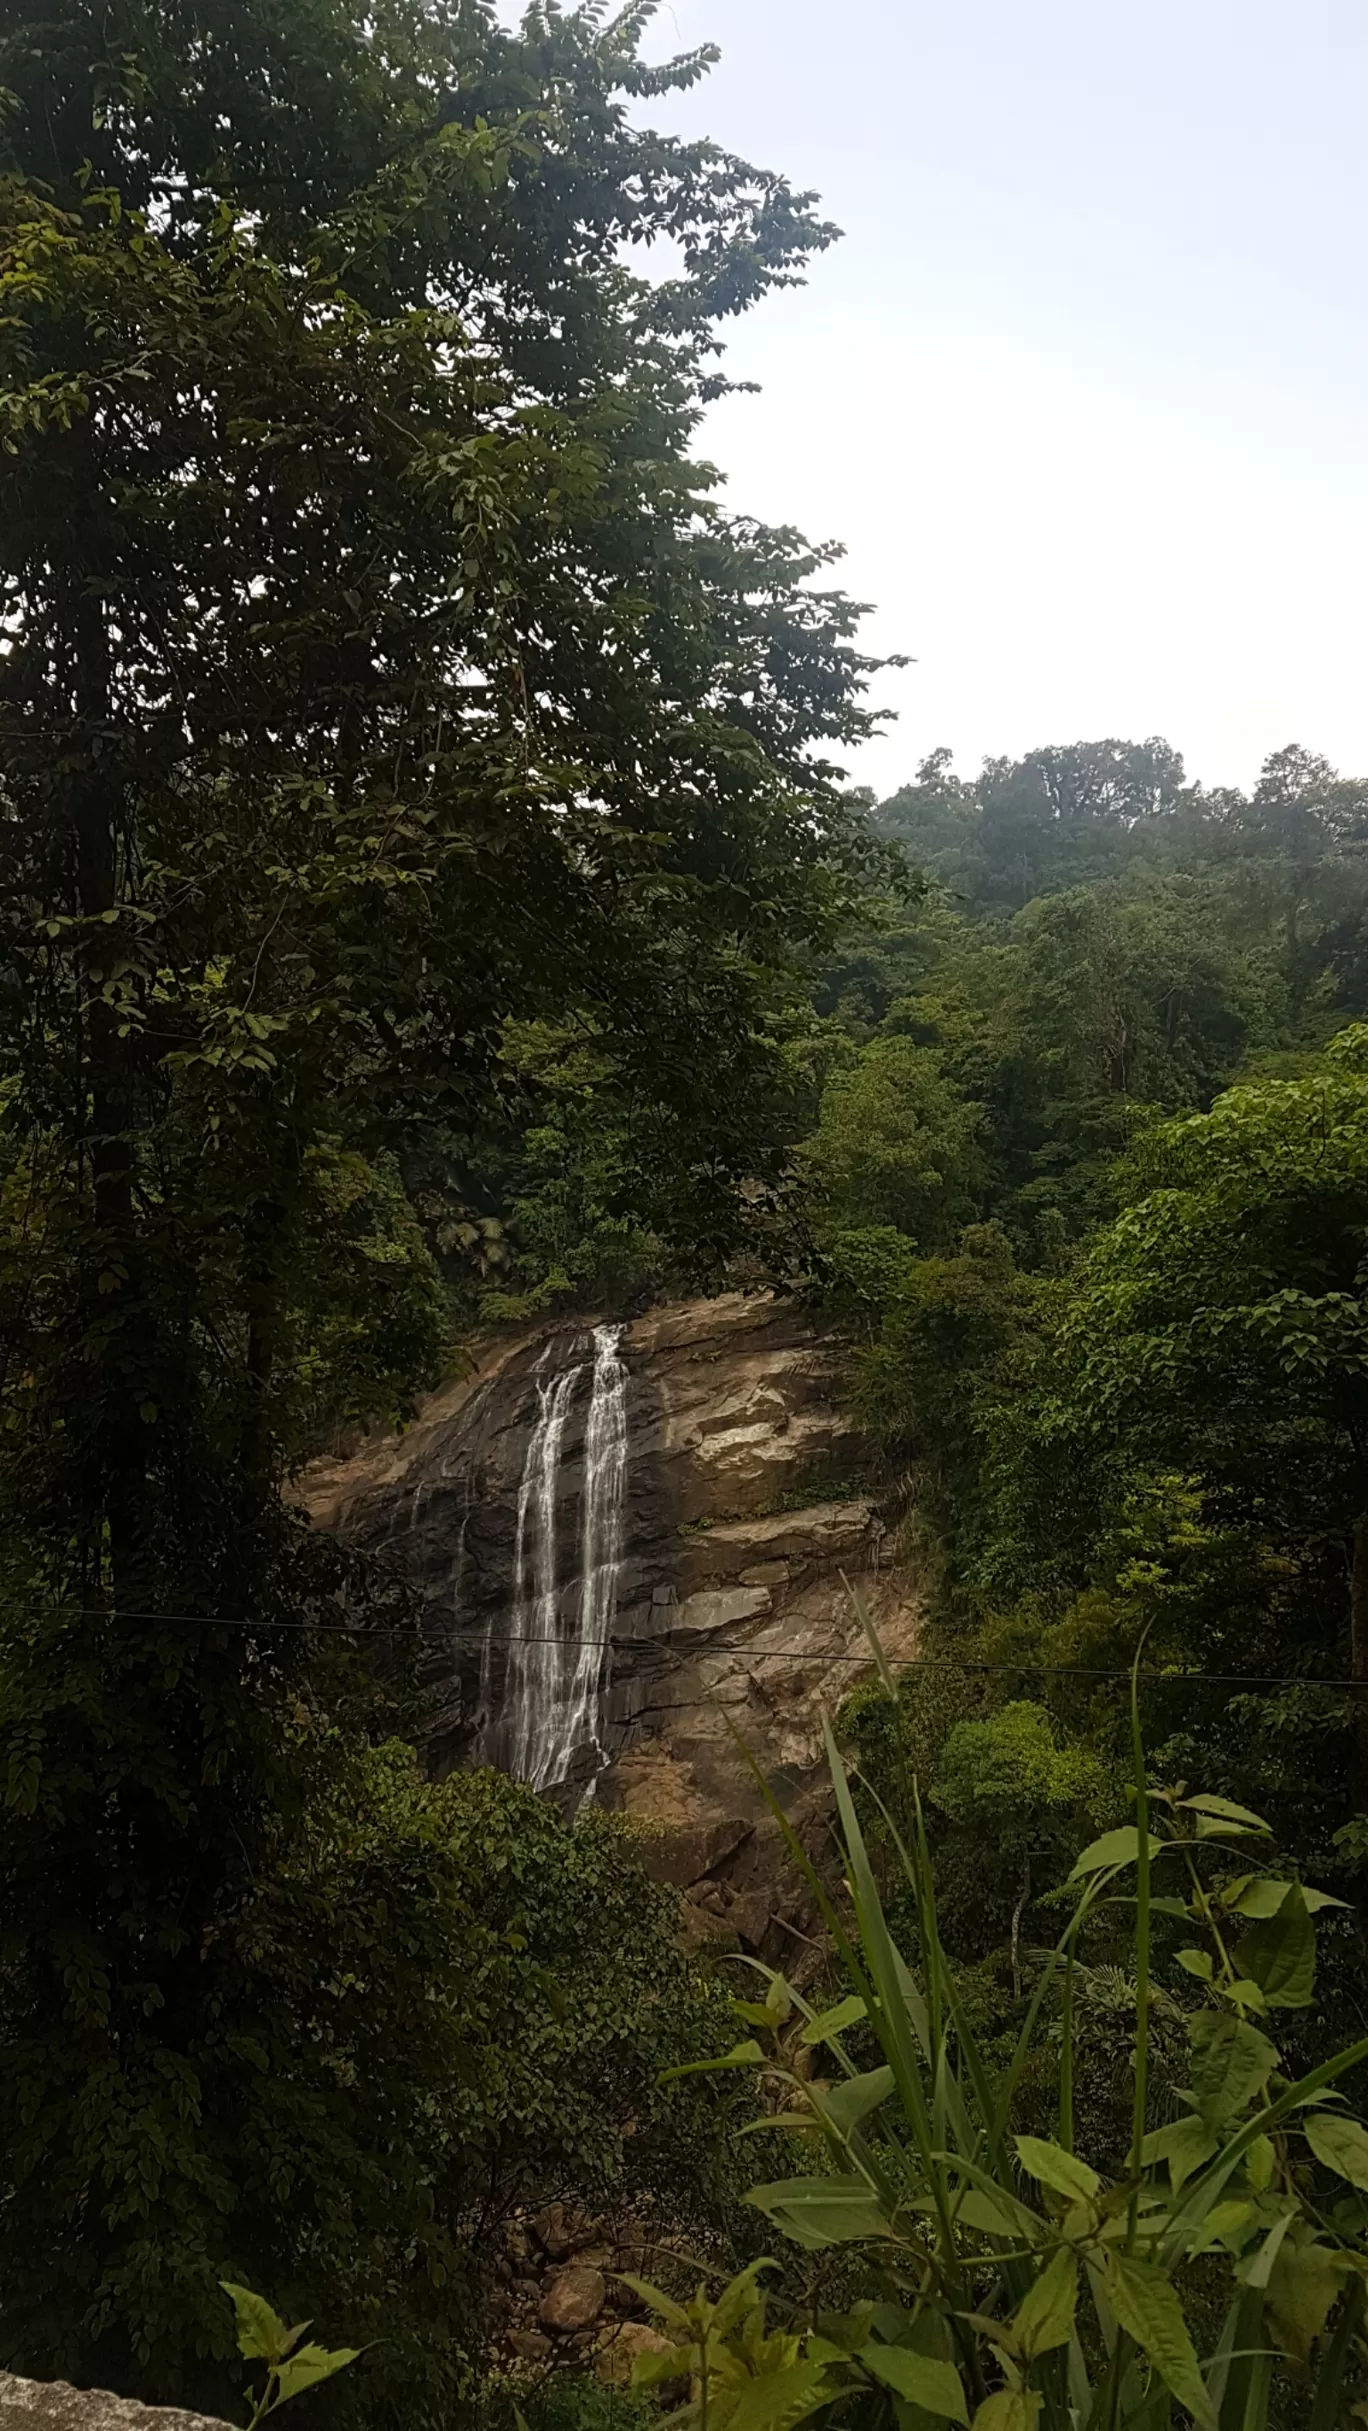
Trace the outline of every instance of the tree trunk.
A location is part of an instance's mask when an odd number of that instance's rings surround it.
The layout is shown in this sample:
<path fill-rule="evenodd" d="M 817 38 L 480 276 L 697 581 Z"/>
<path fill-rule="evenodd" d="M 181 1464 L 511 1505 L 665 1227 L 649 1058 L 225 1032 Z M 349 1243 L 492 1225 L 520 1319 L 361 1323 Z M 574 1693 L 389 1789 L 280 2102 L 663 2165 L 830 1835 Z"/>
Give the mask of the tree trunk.
<path fill-rule="evenodd" d="M 1360 1796 L 1368 1803 L 1368 1512 L 1364 1512 L 1357 1521 L 1354 1532 L 1350 1590 L 1350 1669 L 1357 1706 L 1358 1783 Z"/>
<path fill-rule="evenodd" d="M 1029 1852 L 1024 1857 L 1022 1878 L 1018 1898 L 1012 1914 L 1010 1951 L 1014 2000 L 1020 2000 L 1022 1987 L 1020 1963 L 1020 1937 L 1022 1920 L 1031 1892 L 1031 1862 Z"/>
<path fill-rule="evenodd" d="M 124 807 L 114 737 L 110 654 L 104 602 L 81 583 L 72 613 L 73 690 L 83 752 L 69 794 L 77 911 L 82 921 L 80 965 L 84 997 L 84 1068 L 79 1081 L 87 1112 L 93 1222 L 84 1319 L 98 1369 L 91 1386 L 99 1407 L 89 1438 L 94 1460 L 85 1498 L 98 1506 L 90 1515 L 106 1526 L 115 1601 L 138 1602 L 146 1479 L 145 1429 L 141 1412 L 148 1400 L 145 1316 L 134 1194 L 132 1132 L 134 1109 L 130 1043 L 95 974 L 105 968 L 113 929 L 105 916 L 118 910 Z"/>

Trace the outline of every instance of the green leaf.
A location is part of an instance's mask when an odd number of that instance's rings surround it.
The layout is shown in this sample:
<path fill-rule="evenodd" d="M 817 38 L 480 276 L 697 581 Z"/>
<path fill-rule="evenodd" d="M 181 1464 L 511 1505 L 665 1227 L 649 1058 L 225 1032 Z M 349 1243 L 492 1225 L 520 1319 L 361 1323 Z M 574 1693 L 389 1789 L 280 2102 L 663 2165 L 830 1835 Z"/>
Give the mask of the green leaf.
<path fill-rule="evenodd" d="M 1103 2268 L 1105 2292 L 1118 2322 L 1144 2353 L 1179 2403 L 1185 2407 L 1203 2431 L 1219 2431 L 1175 2289 L 1162 2272 L 1134 2257 L 1113 2250 L 1108 2252 Z"/>
<path fill-rule="evenodd" d="M 1218 2148 L 1218 2135 L 1202 2118 L 1189 2115 L 1147 2135 L 1142 2148 L 1142 2159 L 1147 2165 L 1161 2160 L 1167 2164 L 1174 2193 L 1180 2191 L 1183 2183 L 1209 2160 Z"/>
<path fill-rule="evenodd" d="M 1266 1821 L 1256 1813 L 1234 1802 L 1207 1793 L 1178 1801 L 1181 1807 L 1199 1814 L 1223 1819 L 1253 1828 L 1262 1833 L 1268 1833 L 1270 1828 Z"/>
<path fill-rule="evenodd" d="M 1125 1824 L 1106 1832 L 1088 1846 L 1078 1858 L 1068 1878 L 1071 1883 L 1114 1866 L 1134 1864 L 1139 1857 L 1139 1834 L 1135 1824 Z M 1149 1840 L 1149 1853 L 1152 1860 L 1161 1854 L 1166 1844 L 1150 1835 Z"/>
<path fill-rule="evenodd" d="M 1020 2353 L 1029 2362 L 1059 2346 L 1067 2345 L 1073 2331 L 1078 2296 L 1078 2261 L 1072 2249 L 1061 2245 L 1027 2292 L 1012 2319 L 1011 2325 Z"/>
<path fill-rule="evenodd" d="M 1268 2284 L 1268 2307 L 1281 2347 L 1299 2364 L 1308 2366 L 1315 2343 L 1323 2331 L 1345 2277 L 1348 2260 L 1329 2248 L 1314 2244 L 1295 2247 L 1288 2240 L 1279 2251 Z"/>
<path fill-rule="evenodd" d="M 903 2347 L 871 2344 L 861 2349 L 857 2358 L 869 2374 L 898 2395 L 936 2417 L 966 2426 L 969 2420 L 960 2377 L 952 2364 L 922 2355 Z"/>
<path fill-rule="evenodd" d="M 1271 2185 L 1276 2165 L 1276 2149 L 1268 2135 L 1259 2135 L 1249 2145 L 1244 2156 L 1245 2169 L 1251 2186 L 1258 2192 L 1263 2192 Z"/>
<path fill-rule="evenodd" d="M 744 2200 L 765 2214 L 786 2235 L 809 2250 L 874 2238 L 888 2238 L 896 2234 L 866 2179 L 853 2174 L 848 2176 L 797 2178 L 752 2188 Z"/>
<path fill-rule="evenodd" d="M 278 2402 L 283 2402 L 306 2388 L 329 2378 L 356 2359 L 363 2350 L 348 2348 L 328 2351 L 314 2343 L 300 2348 L 277 2367 Z"/>
<path fill-rule="evenodd" d="M 1278 1914 L 1291 1884 L 1288 1880 L 1248 1876 L 1234 1897 L 1227 1894 L 1227 1903 L 1235 1912 L 1252 1919 L 1269 1917 Z M 1313 1914 L 1325 1908 L 1348 1908 L 1348 1903 L 1320 1890 L 1303 1885 L 1300 1889 L 1308 1911 Z"/>
<path fill-rule="evenodd" d="M 1273 2045 L 1256 2027 L 1226 2012 L 1200 2011 L 1189 2017 L 1188 2030 L 1194 2057 L 1192 2094 L 1204 2121 L 1219 2129 L 1246 2107 L 1249 2101 L 1263 2089 L 1279 2057 Z"/>
<path fill-rule="evenodd" d="M 865 2018 L 866 2006 L 862 1998 L 852 1995 L 810 2021 L 803 2028 L 798 2038 L 801 2044 L 811 2047 L 829 2041 Z"/>
<path fill-rule="evenodd" d="M 1040 2395 L 1032 2391 L 1003 2389 L 994 2393 L 979 2406 L 973 2418 L 972 2431 L 1034 2431 L 1038 2422 L 1042 2401 Z"/>
<path fill-rule="evenodd" d="M 1014 2242 L 1020 2234 L 1019 2224 L 1004 2207 L 997 2204 L 980 2188 L 968 2187 L 957 2191 L 953 2199 L 953 2211 L 956 2219 L 977 2232 Z M 928 2200 L 927 2209 L 934 2209 Z"/>
<path fill-rule="evenodd" d="M 689 2378 L 697 2358 L 697 2349 L 691 2338 L 687 2343 L 678 2343 L 667 2350 L 639 2353 L 633 2358 L 631 2381 L 632 2388 L 651 2387 Z"/>
<path fill-rule="evenodd" d="M 712 2313 L 710 2333 L 715 2339 L 724 2337 L 739 2321 L 753 2309 L 761 2294 L 758 2282 L 762 2273 L 778 2267 L 771 2258 L 762 2256 L 756 2259 L 730 2280 L 719 2297 Z"/>
<path fill-rule="evenodd" d="M 817 2098 L 821 2109 L 841 2134 L 847 2135 L 893 2093 L 895 2084 L 894 2072 L 889 2066 L 883 2066 L 852 2078 L 838 2080 Z"/>
<path fill-rule="evenodd" d="M 631 2289 L 646 2306 L 685 2338 L 692 2341 L 693 2325 L 685 2309 L 658 2287 L 633 2274 L 619 2273 L 617 2277 L 621 2283 Z"/>
<path fill-rule="evenodd" d="M 250 2290 L 234 2283 L 220 2282 L 221 2287 L 229 2296 L 235 2309 L 238 2351 L 244 2360 L 261 2358 L 272 2364 L 287 2352 L 292 2336 L 286 2325 L 266 2300 Z"/>
<path fill-rule="evenodd" d="M 1238 1970 L 1258 1984 L 1268 2007 L 1301 2007 L 1310 2005 L 1314 1990 L 1315 1950 L 1314 1928 L 1299 1885 L 1292 1884 L 1274 1916 L 1258 1920 L 1237 1945 L 1232 1957 Z"/>
<path fill-rule="evenodd" d="M 1175 1952 L 1176 1963 L 1198 1980 L 1208 1984 L 1212 1981 L 1214 1969 L 1212 1956 L 1207 1950 L 1196 1947 L 1188 1947 Z"/>
<path fill-rule="evenodd" d="M 1313 2153 L 1327 2168 L 1361 2189 L 1368 2191 L 1368 2133 L 1359 2122 L 1338 2112 L 1320 2110 L 1307 2113 L 1303 2121 L 1303 2130 Z"/>
<path fill-rule="evenodd" d="M 805 2359 L 762 2373 L 744 2385 L 734 2405 L 724 2415 L 725 2431 L 790 2431 L 835 2393 L 835 2385 L 828 2382 L 823 2364 Z"/>
<path fill-rule="evenodd" d="M 766 2055 L 758 2042 L 752 2038 L 735 2045 L 725 2054 L 684 2064 L 662 2072 L 659 2081 L 664 2084 L 697 2074 L 713 2073 L 732 2069 L 765 2064 Z"/>
<path fill-rule="evenodd" d="M 1053 2142 L 1029 2136 L 1019 2136 L 1015 2139 L 1018 2158 L 1029 2175 L 1072 2201 L 1091 2201 L 1099 2193 L 1102 2181 L 1088 2165 Z"/>

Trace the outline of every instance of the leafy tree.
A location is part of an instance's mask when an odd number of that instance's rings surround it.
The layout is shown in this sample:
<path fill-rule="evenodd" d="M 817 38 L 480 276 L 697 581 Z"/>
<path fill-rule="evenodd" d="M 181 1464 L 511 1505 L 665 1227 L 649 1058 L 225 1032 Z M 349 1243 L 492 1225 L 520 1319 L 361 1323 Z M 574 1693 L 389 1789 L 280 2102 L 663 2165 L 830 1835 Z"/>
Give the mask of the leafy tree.
<path fill-rule="evenodd" d="M 1033 1868 L 1043 1860 L 1057 1879 L 1067 1850 L 1076 1845 L 1080 1825 L 1099 1817 L 1110 1802 L 1106 1773 L 1096 1754 L 1084 1747 L 1058 1745 L 1049 1713 L 1031 1701 L 1012 1701 L 984 1719 L 958 1721 L 944 1744 L 931 1794 L 936 1804 L 974 1841 L 992 1850 L 996 1864 L 1019 1873 L 1009 1937 L 1014 1997 L 1021 1992 L 1021 1923 L 1033 1889 Z"/>
<path fill-rule="evenodd" d="M 972 1189 L 978 1176 L 974 1114 L 947 1084 L 938 1055 L 907 1037 L 892 1035 L 875 1039 L 853 1061 L 835 1069 L 824 1090 L 817 1127 L 798 1153 L 812 1184 L 819 1221 L 836 1227 L 891 1225 L 927 1249 L 947 1239 L 973 1211 Z"/>
<path fill-rule="evenodd" d="M 1130 1444 L 1155 1456 L 1176 1450 L 1240 1513 L 1262 1512 L 1301 1540 L 1337 1539 L 1349 1549 L 1342 1644 L 1355 1677 L 1368 1679 L 1368 1433 L 1362 1269 L 1368 1242 L 1368 1036 L 1353 1028 L 1331 1043 L 1321 1071 L 1307 1081 L 1257 1084 L 1231 1091 L 1205 1116 L 1187 1118 L 1154 1141 L 1151 1186 L 1093 1250 L 1068 1322 L 1079 1417 L 1095 1433 L 1123 1426 Z"/>
<path fill-rule="evenodd" d="M 401 1409 L 440 1353 L 444 1311 L 412 1205 L 434 1180 L 424 1141 L 445 1143 L 431 1236 L 470 1221 L 466 1175 L 509 1116 L 509 1024 L 575 1025 L 612 1040 L 618 1083 L 680 1173 L 679 1229 L 711 1245 L 737 1234 L 757 1075 L 783 1061 L 765 1022 L 796 947 L 827 941 L 873 848 L 836 786 L 829 755 L 868 731 L 852 606 L 822 585 L 830 554 L 723 513 L 689 447 L 726 318 L 795 276 L 830 233 L 780 178 L 640 127 L 635 105 L 700 73 L 708 54 L 649 70 L 638 53 L 646 10 L 532 11 L 511 31 L 482 0 L 245 0 L 231 9 L 17 0 L 0 25 L 0 437 L 6 469 L 0 552 L 0 1337 L 6 1610 L 0 1668 L 0 2289 L 7 2359 L 168 2394 L 216 2337 L 203 2294 L 231 2242 L 237 2276 L 279 2294 L 337 2266 L 362 2314 L 381 2292 L 441 2340 L 420 2110 L 454 2047 L 415 2033 L 442 1858 L 404 1838 L 416 1882 L 339 1873 L 261 1968 L 244 1965 L 246 1923 L 306 1865 L 311 1804 L 299 1757 L 301 1714 L 353 1744 L 397 1718 L 361 1620 L 394 1612 L 283 1513 L 279 1484 L 323 1428 Z M 357 2097 L 371 2045 L 331 2049 L 331 2002 L 357 2003 L 345 1966 L 393 1904 L 416 1903 L 412 1967 L 375 1986 L 385 2098 Z M 674 267 L 654 282 L 625 268 L 660 239 Z M 289 2113 L 294 2140 L 276 2167 L 262 2120 Z"/>
<path fill-rule="evenodd" d="M 342 2400 L 367 2414 L 442 2419 L 479 2367 L 483 2239 L 511 2205 L 564 2192 L 658 2192 L 679 2215 L 715 2221 L 729 2184 L 722 2116 L 689 2085 L 658 2093 L 660 2067 L 705 2055 L 725 2032 L 725 2000 L 675 1951 L 672 1900 L 649 1885 L 620 1831 L 592 1812 L 572 1829 L 527 1790 L 486 1772 L 425 1784 L 406 1745 L 365 1748 L 347 1722 L 343 1667 L 277 1722 L 296 1797 L 260 1822 L 244 1812 L 256 1872 L 196 1935 L 194 2000 L 149 1947 L 138 2006 L 104 1965 L 114 1909 L 142 1892 L 111 1828 L 100 1841 L 106 1914 L 91 1919 L 65 1911 L 71 1842 L 89 1818 L 76 1693 L 100 1704 L 108 1756 L 98 1782 L 117 1825 L 131 1727 L 149 1712 L 145 1676 L 86 1645 L 80 1670 L 51 1628 L 41 1635 L 51 1681 L 45 1707 L 32 1694 L 22 1718 L 36 1791 L 31 1815 L 12 1818 L 5 1838 L 7 1918 L 26 1912 L 29 1868 L 44 1867 L 67 1973 L 56 2018 L 28 1967 L 7 1982 L 6 2120 L 9 2203 L 27 2222 L 28 2251 L 9 2245 L 1 2319 L 7 2350 L 93 2377 L 110 2371 L 155 2391 L 222 2407 L 233 2327 L 217 2283 L 250 2268 L 296 2318 L 326 2286 L 331 2320 L 374 2346 Z M 176 1634 L 166 1627 L 161 1660 L 176 1661 Z"/>

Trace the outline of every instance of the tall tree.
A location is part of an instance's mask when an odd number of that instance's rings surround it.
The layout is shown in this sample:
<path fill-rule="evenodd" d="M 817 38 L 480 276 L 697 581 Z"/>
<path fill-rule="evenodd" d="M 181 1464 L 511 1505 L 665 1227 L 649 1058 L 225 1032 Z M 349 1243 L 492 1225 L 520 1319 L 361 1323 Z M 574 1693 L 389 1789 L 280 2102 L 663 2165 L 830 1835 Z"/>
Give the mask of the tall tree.
<path fill-rule="evenodd" d="M 710 53 L 651 70 L 638 48 L 649 10 L 534 6 L 512 32 L 486 0 L 13 1 L 0 24 L 5 173 L 0 189 L 0 1059 L 6 1639 L 1 1675 L 0 2150 L 0 2304 L 12 2350 L 137 2377 L 166 2272 L 203 2291 L 216 2215 L 186 2118 L 213 2104 L 253 2117 L 256 2037 L 242 2022 L 240 1921 L 299 1823 L 304 1737 L 337 1731 L 365 1698 L 338 1666 L 336 1572 L 285 1520 L 277 1489 L 309 1406 L 394 1407 L 439 1346 L 441 1305 L 401 1187 L 428 1125 L 472 1133 L 498 1109 L 506 1023 L 547 1018 L 612 1038 L 620 1089 L 671 1147 L 694 1225 L 723 1238 L 752 1159 L 745 1112 L 770 984 L 796 941 L 825 936 L 864 851 L 828 758 L 868 729 L 851 605 L 817 583 L 831 553 L 724 514 L 689 448 L 727 318 L 794 277 L 831 234 L 781 179 L 637 124 L 641 100 L 699 74 Z M 82 2218 L 82 2250 L 56 2301 L 43 2186 Z M 124 2202 L 95 2118 L 137 2121 L 143 2192 Z M 291 2051 L 306 2121 L 319 2054 L 306 2034 Z M 673 266 L 653 281 L 626 267 L 658 242 Z M 262 2197 L 287 2252 L 289 2186 Z"/>

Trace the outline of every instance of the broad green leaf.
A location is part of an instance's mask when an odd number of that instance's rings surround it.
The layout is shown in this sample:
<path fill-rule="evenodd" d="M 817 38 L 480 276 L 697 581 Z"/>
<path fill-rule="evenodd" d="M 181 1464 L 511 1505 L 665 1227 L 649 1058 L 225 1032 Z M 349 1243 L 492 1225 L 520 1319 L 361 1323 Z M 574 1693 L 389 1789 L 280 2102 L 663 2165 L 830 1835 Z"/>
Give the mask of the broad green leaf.
<path fill-rule="evenodd" d="M 1253 1828 L 1267 1834 L 1270 1828 L 1266 1821 L 1256 1813 L 1234 1802 L 1208 1794 L 1200 1794 L 1177 1802 L 1181 1807 L 1199 1814 L 1223 1819 Z"/>
<path fill-rule="evenodd" d="M 1304 2133 L 1316 2158 L 1336 2174 L 1368 2192 L 1368 2133 L 1359 2122 L 1338 2112 L 1318 2110 L 1308 2112 L 1302 2122 Z"/>
<path fill-rule="evenodd" d="M 1237 1945 L 1232 1957 L 1238 1970 L 1258 1984 L 1269 2007 L 1303 2007 L 1310 2004 L 1314 1987 L 1315 1951 L 1314 1929 L 1299 1885 L 1292 1884 L 1274 1916 L 1257 1920 Z"/>
<path fill-rule="evenodd" d="M 1178 2193 L 1186 2180 L 1215 2154 L 1219 2140 L 1216 2131 L 1200 2117 L 1188 2115 L 1147 2135 L 1142 2148 L 1142 2159 L 1147 2165 L 1162 2161 L 1167 2165 L 1173 2190 Z"/>
<path fill-rule="evenodd" d="M 1076 2202 L 1090 2201 L 1098 2194 L 1102 2181 L 1089 2166 L 1051 2141 L 1028 2136 L 1020 2136 L 1015 2139 L 1018 2158 L 1026 2172 L 1038 2181 Z"/>
<path fill-rule="evenodd" d="M 843 2135 L 848 2134 L 893 2093 L 895 2083 L 894 2072 L 890 2067 L 883 2066 L 855 2077 L 835 2081 L 819 2098 L 821 2109 Z"/>
<path fill-rule="evenodd" d="M 228 2282 L 219 2282 L 234 2304 L 239 2354 L 246 2360 L 260 2358 L 272 2363 L 285 2354 L 290 2342 L 291 2332 L 266 2300 L 247 2288 Z"/>
<path fill-rule="evenodd" d="M 1209 1985 L 1213 1979 L 1214 1965 L 1211 1953 L 1201 1948 L 1192 1947 L 1182 1949 L 1175 1953 L 1176 1963 L 1192 1976 Z"/>
<path fill-rule="evenodd" d="M 698 2351 L 694 2342 L 676 2344 L 667 2350 L 638 2353 L 633 2360 L 631 2382 L 633 2388 L 653 2387 L 688 2378 L 693 2371 Z"/>
<path fill-rule="evenodd" d="M 1219 2128 L 1235 2117 L 1263 2087 L 1278 2061 L 1275 2047 L 1255 2026 L 1226 2012 L 1200 2011 L 1189 2017 L 1188 2030 L 1194 2057 L 1192 2093 L 1204 2120 Z"/>
<path fill-rule="evenodd" d="M 1269 2136 L 1261 2134 L 1252 2141 L 1245 2152 L 1244 2163 L 1249 2182 L 1256 2192 L 1263 2192 L 1271 2185 L 1276 2165 L 1276 2150 Z"/>
<path fill-rule="evenodd" d="M 636 2275 L 624 2272 L 615 2275 L 621 2283 L 631 2289 L 646 2306 L 686 2339 L 691 2340 L 693 2335 L 693 2325 L 686 2310 L 672 2298 L 653 2284 Z"/>
<path fill-rule="evenodd" d="M 826 2042 L 864 2020 L 866 2013 L 865 2002 L 858 1996 L 852 1995 L 810 2021 L 800 2032 L 799 2042 L 810 2047 Z"/>
<path fill-rule="evenodd" d="M 761 2256 L 732 2278 L 718 2299 L 712 2314 L 711 2335 L 720 2339 L 753 2308 L 760 2296 L 759 2280 L 762 2273 L 778 2267 L 771 2258 Z"/>
<path fill-rule="evenodd" d="M 980 2405 L 973 2418 L 972 2431 L 1034 2431 L 1039 2419 L 1042 2400 L 1038 2393 L 1027 2390 L 1010 2390 L 1004 2389 L 993 2394 Z"/>
<path fill-rule="evenodd" d="M 1171 2392 L 1188 2411 L 1203 2431 L 1219 2431 L 1177 2295 L 1169 2279 L 1158 2269 L 1113 2249 L 1106 2257 L 1103 2273 L 1107 2297 L 1117 2320 L 1144 2353 Z"/>
<path fill-rule="evenodd" d="M 1217 2203 L 1205 2216 L 1199 2229 L 1192 2231 L 1186 2242 L 1186 2249 L 1191 2256 L 1209 2250 L 1217 2243 L 1223 2244 L 1232 2254 L 1240 2249 L 1257 2220 L 1255 2206 L 1248 2200 L 1229 2199 Z"/>
<path fill-rule="evenodd" d="M 957 2191 L 953 2198 L 953 2210 L 956 2219 L 977 2232 L 1008 2240 L 1016 2240 L 1020 2233 L 1019 2225 L 1006 2210 L 979 2188 L 968 2187 Z"/>
<path fill-rule="evenodd" d="M 1136 1863 L 1139 1853 L 1139 1835 L 1135 1824 L 1126 1824 L 1115 1828 L 1102 1835 L 1087 1847 L 1077 1860 L 1068 1878 L 1071 1883 L 1114 1866 Z M 1165 1844 L 1150 1834 L 1149 1853 L 1152 1860 L 1162 1854 Z"/>
<path fill-rule="evenodd" d="M 1310 2363 L 1312 2350 L 1325 2325 L 1344 2280 L 1346 2261 L 1332 2249 L 1314 2244 L 1295 2247 L 1288 2242 L 1280 2249 L 1268 2283 L 1268 2309 L 1283 2350 L 1303 2366 Z"/>
<path fill-rule="evenodd" d="M 809 2359 L 787 2364 L 750 2380 L 725 2416 L 726 2431 L 789 2431 L 807 2418 L 828 2397 L 835 2393 L 835 2384 L 828 2384 L 823 2364 Z"/>
<path fill-rule="evenodd" d="M 795 2242 L 809 2250 L 875 2238 L 887 2238 L 896 2234 L 866 2180 L 858 2175 L 790 2179 L 751 2189 L 744 2200 L 761 2211 Z"/>
<path fill-rule="evenodd" d="M 922 2355 L 903 2347 L 872 2344 L 860 2349 L 858 2360 L 871 2376 L 905 2399 L 938 2418 L 967 2426 L 968 2416 L 960 2376 L 952 2364 Z"/>
<path fill-rule="evenodd" d="M 1226 1904 L 1235 1912 L 1251 1919 L 1260 1919 L 1277 1915 L 1292 1884 L 1285 1879 L 1251 1876 L 1246 1878 L 1235 1896 L 1227 1898 Z M 1327 1908 L 1347 1908 L 1348 1903 L 1318 1889 L 1302 1885 L 1300 1889 L 1308 1911 L 1313 1914 Z"/>
<path fill-rule="evenodd" d="M 1078 2292 L 1078 2265 L 1076 2256 L 1068 2246 L 1060 2246 L 1027 2292 L 1010 2323 L 1019 2349 L 1028 2363 L 1059 2346 L 1067 2344 L 1073 2332 Z"/>
<path fill-rule="evenodd" d="M 280 2402 L 301 2393 L 304 2389 L 329 2378 L 358 2357 L 362 2349 L 343 2348 L 329 2351 L 315 2344 L 309 2344 L 300 2348 L 277 2367 L 277 2383 Z"/>
<path fill-rule="evenodd" d="M 765 2064 L 765 2054 L 760 2044 L 752 2038 L 736 2044 L 726 2053 L 713 2058 L 698 2060 L 661 2072 L 660 2082 L 671 2082 L 689 2076 Z"/>

